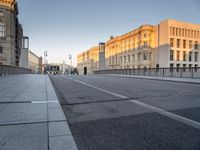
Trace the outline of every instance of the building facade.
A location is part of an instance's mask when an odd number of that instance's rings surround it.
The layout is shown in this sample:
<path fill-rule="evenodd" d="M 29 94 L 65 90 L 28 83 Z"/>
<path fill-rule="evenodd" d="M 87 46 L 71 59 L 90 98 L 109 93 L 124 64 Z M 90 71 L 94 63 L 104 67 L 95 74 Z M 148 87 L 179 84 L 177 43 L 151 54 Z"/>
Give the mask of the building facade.
<path fill-rule="evenodd" d="M 31 51 L 29 49 L 28 54 L 28 68 L 30 69 L 35 73 L 42 73 L 42 57 L 39 57 Z"/>
<path fill-rule="evenodd" d="M 15 66 L 19 66 L 20 55 L 21 51 L 22 40 L 21 37 L 23 37 L 23 30 L 22 26 L 19 22 L 18 17 L 18 8 L 16 0 L 0 0 L 0 64 L 11 65 Z"/>
<path fill-rule="evenodd" d="M 145 68 L 171 67 L 200 67 L 200 24 L 195 24 L 174 20 L 167 19 L 163 21 L 157 25 L 142 25 L 137 29 L 123 35 L 115 37 L 111 37 L 105 44 L 105 69 Z M 80 74 L 83 74 L 84 67 L 89 69 L 88 74 L 92 74 L 95 70 L 99 70 L 99 68 L 94 66 L 92 60 L 93 60 L 92 53 L 92 48 L 87 51 L 82 53 L 77 56 L 77 67 Z M 97 54 L 96 58 L 99 58 L 99 46 L 96 47 Z M 95 64 L 100 64 L 99 60 L 97 59 Z"/>
<path fill-rule="evenodd" d="M 46 64 L 46 72 L 49 74 L 68 74 L 70 70 L 69 71 L 70 67 L 67 63 L 66 65 L 64 61 L 63 64 L 59 63 L 56 63 Z"/>
<path fill-rule="evenodd" d="M 22 48 L 20 59 L 20 64 L 19 66 L 23 68 L 31 69 L 34 73 L 43 73 L 43 66 L 42 57 L 37 56 L 36 54 L 31 51 L 30 51 L 28 47 L 27 48 L 23 47 L 25 48 Z"/>
<path fill-rule="evenodd" d="M 77 60 L 77 65 L 78 63 L 77 67 L 79 74 L 91 74 L 95 71 L 99 70 L 99 46 L 94 46 L 96 47 L 93 47 L 85 52 L 82 53 L 78 55 Z"/>

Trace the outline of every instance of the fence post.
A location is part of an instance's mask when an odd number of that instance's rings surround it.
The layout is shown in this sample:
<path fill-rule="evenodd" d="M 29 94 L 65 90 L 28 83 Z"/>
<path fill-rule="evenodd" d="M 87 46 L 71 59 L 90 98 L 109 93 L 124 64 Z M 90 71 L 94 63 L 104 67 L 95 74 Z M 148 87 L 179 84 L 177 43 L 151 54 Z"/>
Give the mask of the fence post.
<path fill-rule="evenodd" d="M 194 76 L 193 68 L 191 68 L 192 70 L 191 74 L 192 72 L 192 79 Z"/>
<path fill-rule="evenodd" d="M 163 69 L 163 78 L 165 76 L 164 74 L 165 72 L 163 67 Z"/>
<path fill-rule="evenodd" d="M 180 76 L 182 79 L 182 69 L 180 69 Z"/>

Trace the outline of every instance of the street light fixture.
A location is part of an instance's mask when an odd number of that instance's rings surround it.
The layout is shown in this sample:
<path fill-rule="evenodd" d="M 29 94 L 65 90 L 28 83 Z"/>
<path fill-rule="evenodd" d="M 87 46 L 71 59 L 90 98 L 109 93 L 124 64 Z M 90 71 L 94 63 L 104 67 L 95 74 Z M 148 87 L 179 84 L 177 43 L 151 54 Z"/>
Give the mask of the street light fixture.
<path fill-rule="evenodd" d="M 47 64 L 46 60 L 48 53 L 47 55 L 47 51 L 44 51 L 44 74 L 46 74 L 46 69 L 47 67 L 46 64 L 47 66 L 46 62 Z"/>
<path fill-rule="evenodd" d="M 72 56 L 73 55 L 69 54 L 70 66 L 70 74 L 72 74 Z"/>

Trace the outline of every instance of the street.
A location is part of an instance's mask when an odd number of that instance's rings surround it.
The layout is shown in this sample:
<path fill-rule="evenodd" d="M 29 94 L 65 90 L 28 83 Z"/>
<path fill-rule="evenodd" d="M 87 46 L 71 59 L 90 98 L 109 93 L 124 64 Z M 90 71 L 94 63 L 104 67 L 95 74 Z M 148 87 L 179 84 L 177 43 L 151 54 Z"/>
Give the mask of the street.
<path fill-rule="evenodd" d="M 200 150 L 200 145 L 200 84 L 181 83 L 130 78 L 92 75 L 88 76 L 59 76 L 51 75 L 50 78 L 68 122 L 73 136 L 79 150 Z"/>

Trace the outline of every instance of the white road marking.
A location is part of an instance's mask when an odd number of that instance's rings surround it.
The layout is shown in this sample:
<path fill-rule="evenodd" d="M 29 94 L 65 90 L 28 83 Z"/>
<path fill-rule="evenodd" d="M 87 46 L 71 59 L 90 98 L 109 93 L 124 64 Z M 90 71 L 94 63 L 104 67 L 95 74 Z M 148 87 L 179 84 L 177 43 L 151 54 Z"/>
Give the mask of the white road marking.
<path fill-rule="evenodd" d="M 34 104 L 38 104 L 51 103 L 58 103 L 58 101 L 32 101 L 30 102 Z"/>
<path fill-rule="evenodd" d="M 195 128 L 200 129 L 200 123 L 196 121 L 183 117 L 173 113 L 167 111 L 158 107 L 153 106 L 139 101 L 133 100 L 129 100 L 129 101 L 138 105 L 144 107 L 153 111 L 154 112 L 156 112 L 162 115 L 172 119 L 185 124 Z M 116 97 L 123 98 L 129 98 L 125 96 L 117 93 L 113 92 L 107 90 L 90 84 L 77 80 L 71 79 L 73 78 L 65 77 L 66 78 L 67 78 L 76 82 L 84 85 L 95 89 L 108 94 L 112 95 Z"/>

